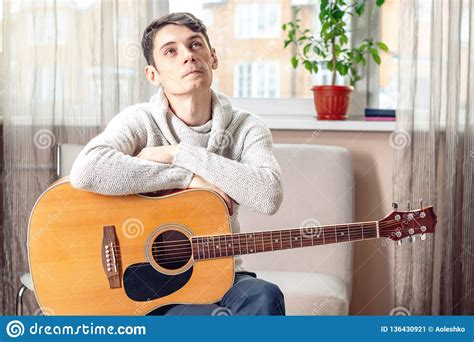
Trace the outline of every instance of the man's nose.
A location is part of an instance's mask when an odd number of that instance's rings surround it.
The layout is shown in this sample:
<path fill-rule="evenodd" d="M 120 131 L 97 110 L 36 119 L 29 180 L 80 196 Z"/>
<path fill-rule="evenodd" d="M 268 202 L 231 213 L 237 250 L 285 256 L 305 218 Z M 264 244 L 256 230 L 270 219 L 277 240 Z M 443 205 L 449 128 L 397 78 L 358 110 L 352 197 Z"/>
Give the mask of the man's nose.
<path fill-rule="evenodd" d="M 190 61 L 195 61 L 195 59 L 194 52 L 191 50 L 187 48 L 185 48 L 184 55 L 184 64 L 188 63 Z"/>

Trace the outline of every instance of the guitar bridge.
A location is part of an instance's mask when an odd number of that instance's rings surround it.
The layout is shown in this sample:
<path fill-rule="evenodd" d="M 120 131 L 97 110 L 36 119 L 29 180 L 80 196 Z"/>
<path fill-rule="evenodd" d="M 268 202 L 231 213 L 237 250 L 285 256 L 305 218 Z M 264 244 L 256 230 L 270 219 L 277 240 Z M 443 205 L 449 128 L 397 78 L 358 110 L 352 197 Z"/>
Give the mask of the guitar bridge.
<path fill-rule="evenodd" d="M 121 288 L 120 273 L 120 254 L 118 240 L 115 231 L 115 226 L 111 226 L 104 226 L 103 229 L 102 252 L 102 262 L 106 276 L 108 279 L 110 288 Z"/>

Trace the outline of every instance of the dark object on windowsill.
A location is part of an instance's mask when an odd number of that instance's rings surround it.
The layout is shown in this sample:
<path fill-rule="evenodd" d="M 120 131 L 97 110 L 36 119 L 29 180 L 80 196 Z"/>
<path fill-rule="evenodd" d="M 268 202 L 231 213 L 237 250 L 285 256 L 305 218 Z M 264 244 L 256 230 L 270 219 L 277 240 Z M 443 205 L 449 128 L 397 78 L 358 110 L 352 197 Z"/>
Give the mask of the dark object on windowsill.
<path fill-rule="evenodd" d="M 382 109 L 370 108 L 366 108 L 365 111 L 365 117 L 386 117 L 395 118 L 396 114 L 396 110 L 394 109 Z"/>
<path fill-rule="evenodd" d="M 395 121 L 396 111 L 397 110 L 391 109 L 384 109 L 366 108 L 365 111 L 365 120 L 368 121 Z"/>

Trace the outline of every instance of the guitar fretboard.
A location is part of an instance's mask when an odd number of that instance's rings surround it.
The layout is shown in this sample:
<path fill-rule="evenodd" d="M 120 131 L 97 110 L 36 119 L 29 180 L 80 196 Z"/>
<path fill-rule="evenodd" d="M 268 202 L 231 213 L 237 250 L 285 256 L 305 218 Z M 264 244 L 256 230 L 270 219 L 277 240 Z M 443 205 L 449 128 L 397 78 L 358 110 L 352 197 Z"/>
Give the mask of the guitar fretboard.
<path fill-rule="evenodd" d="M 224 235 L 198 236 L 192 238 L 192 247 L 193 255 L 195 260 L 209 259 L 248 254 L 321 245 L 378 238 L 379 236 L 377 221 L 368 222 L 315 227 L 308 227 L 278 230 Z"/>

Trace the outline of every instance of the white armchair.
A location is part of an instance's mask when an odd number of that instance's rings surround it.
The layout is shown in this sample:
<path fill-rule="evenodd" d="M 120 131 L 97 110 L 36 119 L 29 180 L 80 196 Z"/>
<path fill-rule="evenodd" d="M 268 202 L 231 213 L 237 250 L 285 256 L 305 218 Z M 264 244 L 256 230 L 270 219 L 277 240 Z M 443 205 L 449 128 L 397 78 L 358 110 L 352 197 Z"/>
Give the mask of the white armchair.
<path fill-rule="evenodd" d="M 284 193 L 284 200 L 278 212 L 272 216 L 262 215 L 244 208 L 240 210 L 239 219 L 242 231 L 246 232 L 306 226 L 345 223 L 353 221 L 354 203 L 354 178 L 351 157 L 349 151 L 340 147 L 330 146 L 287 144 L 275 144 L 274 153 L 282 169 Z M 258 277 L 272 282 L 278 285 L 284 294 L 287 315 L 348 315 L 352 282 L 352 242 L 332 245 L 309 247 L 265 253 L 253 254 L 243 256 L 243 268 L 256 273 Z"/>
<path fill-rule="evenodd" d="M 274 149 L 275 155 L 282 169 L 284 188 L 284 200 L 278 213 L 272 216 L 263 215 L 241 208 L 239 217 L 243 233 L 258 230 L 298 227 L 307 225 L 347 223 L 353 221 L 353 173 L 351 157 L 348 151 L 344 148 L 329 146 L 286 144 L 275 144 Z M 284 293 L 287 315 L 348 315 L 352 281 L 352 243 L 342 244 L 295 249 L 243 256 L 244 266 L 247 270 L 256 272 L 258 277 L 276 283 Z M 76 157 L 82 149 L 83 145 L 63 144 L 58 146 L 57 177 L 68 175 Z M 18 294 L 18 310 L 20 314 L 23 294 L 26 288 L 34 291 L 31 281 L 31 277 L 29 273 L 22 276 L 23 285 Z"/>

